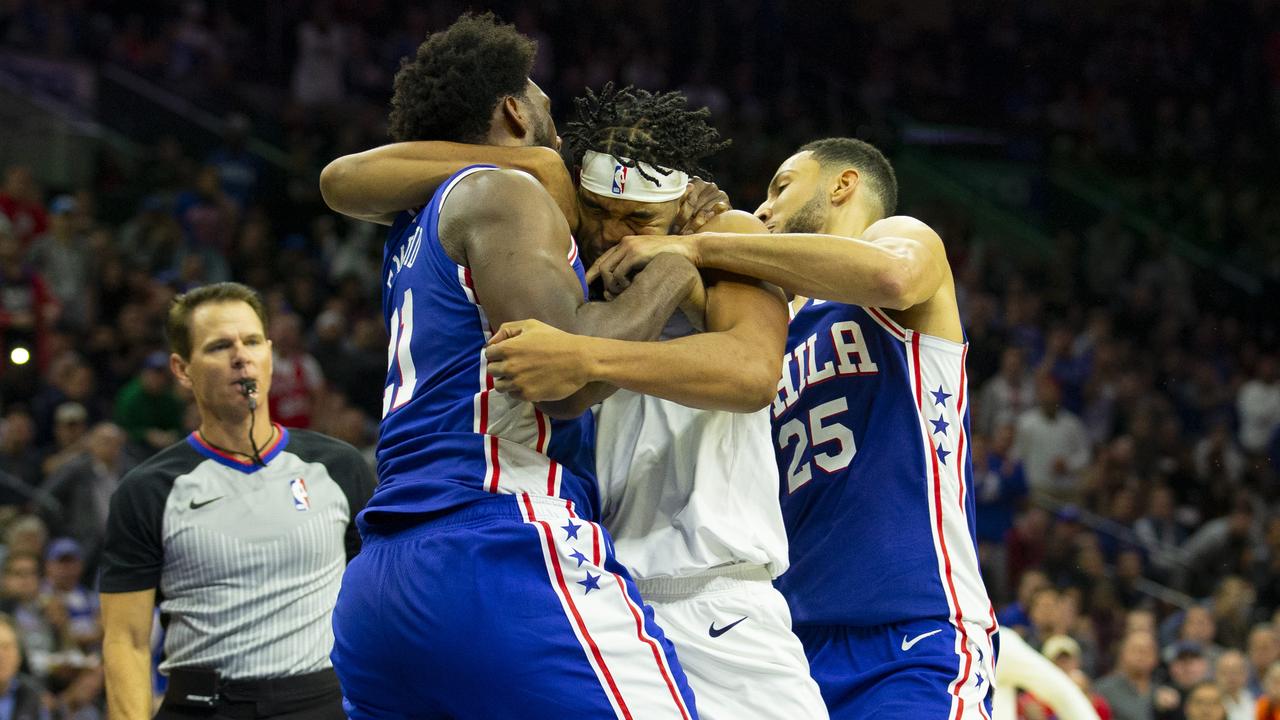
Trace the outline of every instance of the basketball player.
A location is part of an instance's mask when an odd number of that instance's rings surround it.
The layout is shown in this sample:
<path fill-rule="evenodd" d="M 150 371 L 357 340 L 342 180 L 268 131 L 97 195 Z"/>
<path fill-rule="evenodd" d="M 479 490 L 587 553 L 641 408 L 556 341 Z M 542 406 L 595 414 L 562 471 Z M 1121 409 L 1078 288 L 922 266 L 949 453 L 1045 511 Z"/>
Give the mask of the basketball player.
<path fill-rule="evenodd" d="M 777 581 L 789 604 L 812 669 L 833 718 L 988 718 L 997 626 L 980 576 L 976 557 L 965 358 L 967 351 L 945 249 L 937 233 L 913 217 L 892 217 L 898 191 L 892 167 L 876 148 L 854 139 L 829 139 L 808 144 L 781 165 L 757 214 L 774 234 L 737 235 L 711 232 L 684 236 L 632 236 L 605 252 L 592 269 L 613 293 L 625 290 L 628 276 L 660 253 L 680 253 L 701 267 L 759 278 L 796 295 L 782 374 L 772 412 L 781 483 L 782 508 L 791 548 L 791 569 Z M 574 386 L 524 387 L 524 398 L 563 397 Z M 567 353 L 593 339 L 547 338 Z"/>
<path fill-rule="evenodd" d="M 565 221 L 549 195 L 526 174 L 474 166 L 457 174 L 416 214 L 402 214 L 390 230 L 383 267 L 383 304 L 391 340 L 378 455 L 380 485 L 358 519 L 365 546 L 345 574 L 334 615 L 334 663 L 351 718 L 570 717 L 696 718 L 692 694 L 671 648 L 613 551 L 612 541 L 597 523 L 599 497 L 591 464 L 593 425 L 587 410 L 604 393 L 594 385 L 557 402 L 530 404 L 494 392 L 483 349 L 492 326 L 528 316 L 579 333 L 653 339 L 680 302 L 701 293 L 697 272 L 682 258 L 659 259 L 612 303 L 587 303 L 581 262 Z M 546 97 L 529 79 L 535 43 L 487 16 L 466 16 L 422 44 L 396 75 L 390 129 L 397 138 L 550 146 L 557 140 Z"/>
<path fill-rule="evenodd" d="M 822 718 L 827 714 L 791 625 L 786 603 L 770 582 L 787 566 L 786 540 L 777 500 L 767 411 L 754 412 L 773 398 L 786 329 L 786 309 L 780 296 L 730 277 L 707 286 L 704 333 L 696 333 L 683 314 L 673 317 L 664 331 L 667 343 L 628 343 L 630 352 L 599 372 L 599 381 L 627 388 L 604 400 L 597 415 L 597 464 L 605 525 L 613 536 L 619 559 L 629 568 L 688 672 L 702 718 Z M 608 86 L 598 95 L 590 93 L 578 101 L 578 119 L 564 131 L 567 155 L 581 160 L 577 196 L 584 256 L 596 255 L 631 232 L 670 232 L 697 161 L 723 147 L 704 110 L 689 112 L 680 93 L 654 93 Z M 344 185 L 364 182 L 378 187 L 401 188 L 433 170 L 423 166 L 462 149 L 421 146 L 416 154 L 347 169 L 329 191 L 349 199 L 362 191 Z M 488 359 L 498 390 L 519 398 L 520 385 L 507 382 L 507 350 L 538 341 L 551 328 L 533 321 L 508 324 L 489 347 Z M 551 383 L 563 372 L 570 382 L 584 364 L 547 346 L 547 357 L 529 359 Z M 763 224 L 743 212 L 717 215 L 713 228 L 763 232 Z M 508 151 L 495 158 L 488 148 L 473 148 L 470 154 L 537 165 Z M 345 208 L 368 215 L 381 208 L 375 203 L 351 202 Z M 405 171 L 403 184 L 393 175 Z"/>

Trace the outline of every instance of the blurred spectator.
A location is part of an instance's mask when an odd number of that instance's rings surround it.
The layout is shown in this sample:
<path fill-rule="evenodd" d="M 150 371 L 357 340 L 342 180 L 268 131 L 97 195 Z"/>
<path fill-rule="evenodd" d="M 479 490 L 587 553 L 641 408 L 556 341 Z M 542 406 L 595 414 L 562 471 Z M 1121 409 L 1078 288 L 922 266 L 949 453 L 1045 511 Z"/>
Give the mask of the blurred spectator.
<path fill-rule="evenodd" d="M 1263 694 L 1258 701 L 1256 713 L 1257 720 L 1280 720 L 1280 662 L 1273 662 L 1266 670 L 1263 676 Z"/>
<path fill-rule="evenodd" d="M 80 544 L 73 539 L 64 537 L 51 541 L 45 554 L 45 568 L 46 578 L 40 592 L 45 596 L 57 598 L 66 609 L 68 616 L 68 630 L 70 638 L 82 651 L 91 652 L 99 648 L 102 637 L 102 628 L 99 619 L 99 606 L 97 593 L 91 591 L 81 584 L 85 569 L 84 554 Z"/>
<path fill-rule="evenodd" d="M 990 435 L 1003 425 L 1016 423 L 1021 416 L 1032 407 L 1035 400 L 1035 381 L 1026 368 L 1022 349 L 1006 346 L 1001 355 L 999 372 L 982 386 L 976 401 L 975 431 Z"/>
<path fill-rule="evenodd" d="M 76 198 L 70 195 L 63 195 L 54 199 L 50 206 L 50 219 L 48 232 L 35 239 L 28 252 L 28 258 L 34 269 L 47 279 L 51 290 L 63 308 L 62 319 L 80 329 L 87 321 L 87 307 L 84 289 L 89 285 L 90 271 L 90 257 L 84 227 L 83 210 Z"/>
<path fill-rule="evenodd" d="M 1209 681 L 1201 681 L 1192 687 L 1185 693 L 1182 708 L 1183 717 L 1187 720 L 1228 720 L 1223 691 L 1216 685 Z"/>
<path fill-rule="evenodd" d="M 206 164 L 217 168 L 222 190 L 236 202 L 243 213 L 255 196 L 262 172 L 262 165 L 258 157 L 247 150 L 247 143 L 252 126 L 248 117 L 237 112 L 226 119 L 222 145 L 213 152 L 206 160 Z"/>
<path fill-rule="evenodd" d="M 1095 690 L 1106 699 L 1116 720 L 1153 720 L 1153 699 L 1156 689 L 1153 674 L 1158 664 L 1157 645 L 1154 635 L 1146 631 L 1135 630 L 1127 633 L 1120 643 L 1115 671 L 1094 684 Z"/>
<path fill-rule="evenodd" d="M 56 696 L 54 706 L 54 719 L 59 720 L 101 720 L 105 715 L 99 707 L 104 687 L 104 674 L 101 665 L 96 665 L 78 672 L 65 689 Z"/>
<path fill-rule="evenodd" d="M 1033 583 L 1041 579 L 1047 584 L 1047 578 L 1039 569 L 1045 560 L 1045 541 L 1051 525 L 1051 517 L 1047 511 L 1037 506 L 1030 506 L 1015 521 L 1013 528 L 1006 535 L 1005 542 L 1008 559 L 1008 584 L 1018 588 L 1018 603 L 1025 609 L 1025 601 L 1029 601 L 1029 594 L 1024 595 L 1024 573 L 1037 573 L 1033 577 Z"/>
<path fill-rule="evenodd" d="M 216 166 L 206 165 L 198 169 L 192 186 L 178 195 L 175 202 L 175 215 L 181 226 L 186 239 L 186 252 L 195 255 L 214 268 L 219 276 L 227 273 L 225 255 L 230 250 L 240 212 L 234 200 L 223 191 L 219 170 Z"/>
<path fill-rule="evenodd" d="M 1030 569 L 1020 576 L 1017 587 L 1016 601 L 1006 606 L 998 617 L 999 626 L 1010 629 L 1025 637 L 1028 633 L 1032 624 L 1029 612 L 1034 597 L 1044 589 L 1053 589 L 1045 573 L 1035 569 Z"/>
<path fill-rule="evenodd" d="M 1042 587 L 1034 592 L 1027 607 L 1027 614 L 1029 622 L 1024 633 L 1020 633 L 1031 647 L 1039 649 L 1047 637 L 1064 632 L 1059 622 L 1060 616 L 1060 595 L 1055 587 Z"/>
<path fill-rule="evenodd" d="M 174 394 L 169 365 L 169 356 L 161 351 L 155 351 L 146 357 L 141 371 L 121 389 L 116 399 L 115 410 L 115 420 L 128 434 L 131 440 L 147 450 L 147 454 L 154 453 L 176 442 L 182 436 L 182 420 L 186 405 Z"/>
<path fill-rule="evenodd" d="M 0 696 L 0 715 L 13 720 L 48 720 L 49 714 L 44 705 L 44 689 L 32 678 L 19 672 L 23 661 L 23 649 L 18 626 L 14 619 L 6 614 L 0 614 L 0 688 L 5 688 Z"/>
<path fill-rule="evenodd" d="M 1235 501 L 1230 515 L 1210 520 L 1204 524 L 1182 545 L 1181 549 L 1191 573 L 1189 583 L 1194 595 L 1203 596 L 1212 590 L 1217 578 L 1226 573 L 1247 573 L 1251 569 L 1240 567 L 1243 556 L 1257 544 L 1260 539 L 1255 531 L 1253 502 L 1246 496 L 1240 495 Z"/>
<path fill-rule="evenodd" d="M 1181 640 L 1169 648 L 1167 663 L 1170 685 L 1179 692 L 1181 698 L 1185 699 L 1192 688 L 1210 678 L 1211 665 L 1204 653 L 1202 646 L 1197 642 Z"/>
<path fill-rule="evenodd" d="M 274 421 L 290 427 L 306 428 L 310 427 L 316 402 L 325 380 L 319 364 L 313 356 L 306 352 L 303 342 L 301 319 L 295 314 L 283 314 L 272 319 L 270 330 L 273 347 L 273 366 L 270 399 Z"/>
<path fill-rule="evenodd" d="M 1217 632 L 1214 616 L 1210 609 L 1202 605 L 1195 605 L 1185 610 L 1178 632 L 1177 639 L 1182 642 L 1189 643 L 1205 657 L 1209 665 L 1214 665 L 1224 649 L 1214 643 Z"/>
<path fill-rule="evenodd" d="M 1195 470 L 1201 483 L 1220 482 L 1224 481 L 1230 485 L 1237 485 L 1242 479 L 1246 464 L 1244 455 L 1231 436 L 1229 424 L 1225 418 L 1220 418 L 1213 423 L 1208 433 L 1197 442 L 1194 451 Z"/>
<path fill-rule="evenodd" d="M 84 450 L 49 476 L 41 490 L 43 495 L 52 501 L 49 512 L 51 526 L 56 534 L 72 537 L 83 546 L 91 566 L 96 566 L 96 561 L 104 535 L 111 496 L 123 475 L 132 465 L 124 451 L 126 436 L 119 427 L 111 423 L 100 423 L 90 431 Z"/>
<path fill-rule="evenodd" d="M 1039 494 L 1071 502 L 1078 499 L 1080 492 L 1079 480 L 1080 472 L 1088 465 L 1091 454 L 1090 443 L 1079 417 L 1061 407 L 1061 393 L 1058 383 L 1050 377 L 1042 376 L 1037 382 L 1037 407 L 1023 413 L 1018 420 L 1014 454 L 1023 463 L 1029 487 L 1034 495 Z"/>
<path fill-rule="evenodd" d="M 348 51 L 348 41 L 345 29 L 336 23 L 329 2 L 315 3 L 311 18 L 297 26 L 297 42 L 298 52 L 292 75 L 293 99 L 307 108 L 337 104 L 345 98 L 345 76 Z"/>
<path fill-rule="evenodd" d="M 56 654 L 62 649 L 62 632 L 66 630 L 66 612 L 57 599 L 42 604 L 40 596 L 40 561 L 38 555 L 11 551 L 0 568 L 0 607 L 14 618 L 31 671 L 37 678 L 46 679 Z"/>
<path fill-rule="evenodd" d="M 1186 530 L 1176 517 L 1175 498 L 1172 489 L 1165 485 L 1158 485 L 1151 490 L 1148 497 L 1146 514 L 1136 520 L 1134 524 L 1134 530 L 1138 538 L 1150 554 L 1150 560 L 1154 570 L 1159 573 L 1161 578 L 1167 579 L 1178 569 L 1181 559 L 1178 549 L 1186 538 Z"/>
<path fill-rule="evenodd" d="M 25 251 L 34 238 L 44 234 L 48 227 L 48 219 L 41 191 L 30 168 L 22 165 L 6 168 L 3 184 L 0 188 L 0 211 L 12 226 L 14 235 L 20 243 L 20 250 Z"/>
<path fill-rule="evenodd" d="M 974 492 L 976 512 L 976 531 L 984 578 L 998 600 L 1003 601 L 1008 597 L 1007 562 L 1004 540 L 1013 527 L 1015 515 L 1027 496 L 1027 487 L 1021 464 L 1014 460 L 1010 453 L 1014 437 L 1012 424 L 1005 424 L 998 427 L 994 438 L 989 442 L 985 435 L 974 433 L 971 449 L 974 472 Z"/>
<path fill-rule="evenodd" d="M 13 407 L 0 420 L 0 473 L 6 477 L 0 480 L 0 505 L 24 505 L 30 501 L 32 494 L 41 481 L 40 458 L 35 443 L 35 424 L 29 413 L 21 407 Z"/>
<path fill-rule="evenodd" d="M 1280 640 L 1273 624 L 1263 623 L 1254 627 L 1250 633 L 1247 642 L 1247 655 L 1249 662 L 1251 690 L 1256 696 L 1264 693 L 1264 677 L 1268 669 L 1274 664 L 1280 661 Z"/>
<path fill-rule="evenodd" d="M 1237 398 L 1237 409 L 1240 420 L 1240 443 L 1249 453 L 1262 454 L 1280 425 L 1280 377 L 1275 356 L 1265 355 L 1259 359 L 1254 376 L 1240 386 Z"/>
<path fill-rule="evenodd" d="M 88 426 L 88 414 L 83 405 L 76 402 L 65 402 L 57 406 L 54 412 L 54 444 L 42 462 L 41 468 L 43 477 L 50 478 L 69 462 L 82 452 Z"/>
<path fill-rule="evenodd" d="M 1083 672 L 1081 658 L 1082 652 L 1079 643 L 1068 635 L 1056 635 L 1046 639 L 1041 653 L 1072 678 L 1089 699 L 1100 720 L 1107 720 L 1112 717 L 1111 709 L 1105 698 L 1092 690 L 1087 674 Z M 1048 719 L 1049 715 L 1046 707 L 1044 716 Z"/>
<path fill-rule="evenodd" d="M 1227 720 L 1254 720 L 1257 697 L 1248 687 L 1249 676 L 1246 659 L 1242 653 L 1236 650 L 1227 650 L 1220 655 L 1215 666 L 1214 676 L 1222 691 Z"/>

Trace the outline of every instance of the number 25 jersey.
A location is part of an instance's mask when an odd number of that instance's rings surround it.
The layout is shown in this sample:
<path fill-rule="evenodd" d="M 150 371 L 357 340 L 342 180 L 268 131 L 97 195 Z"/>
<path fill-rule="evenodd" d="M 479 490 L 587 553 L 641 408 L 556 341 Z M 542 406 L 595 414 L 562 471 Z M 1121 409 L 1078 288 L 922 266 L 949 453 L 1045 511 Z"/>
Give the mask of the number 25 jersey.
<path fill-rule="evenodd" d="M 441 209 L 455 185 L 473 173 L 497 169 L 490 166 L 470 166 L 451 177 L 419 214 L 402 214 L 391 230 L 383 260 L 383 305 L 390 341 L 382 420 L 377 450 L 378 487 L 359 519 L 362 532 L 381 523 L 403 524 L 408 516 L 427 516 L 455 509 L 490 495 L 527 493 L 571 499 L 580 517 L 596 518 L 599 503 L 594 470 L 594 426 L 590 412 L 571 420 L 553 420 L 527 402 L 517 401 L 495 391 L 493 378 L 488 374 L 484 348 L 492 330 L 468 268 L 454 263 L 440 244 L 438 228 Z M 585 291 L 584 270 L 571 239 L 567 260 Z M 502 292 L 501 286 L 484 292 Z"/>
<path fill-rule="evenodd" d="M 994 627 L 994 616 L 979 572 L 976 551 L 965 361 L 968 346 L 904 329 L 879 309 L 811 299 L 792 317 L 779 392 L 771 409 L 781 478 L 781 505 L 790 545 L 791 567 L 778 581 L 798 624 L 830 624 L 866 627 L 930 618 L 962 620 Z"/>

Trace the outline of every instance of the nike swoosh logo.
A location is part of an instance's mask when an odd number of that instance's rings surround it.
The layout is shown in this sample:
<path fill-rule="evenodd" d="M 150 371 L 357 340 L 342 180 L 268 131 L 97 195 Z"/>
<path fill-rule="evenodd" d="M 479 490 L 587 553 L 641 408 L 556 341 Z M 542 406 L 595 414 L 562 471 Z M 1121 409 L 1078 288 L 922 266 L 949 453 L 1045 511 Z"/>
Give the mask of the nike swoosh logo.
<path fill-rule="evenodd" d="M 226 496 L 219 496 L 212 499 L 198 503 L 193 499 L 191 501 L 189 506 L 191 510 L 199 509 L 214 502 L 221 499 Z"/>
<path fill-rule="evenodd" d="M 936 634 L 942 632 L 942 629 L 934 629 L 936 630 L 921 634 L 909 640 L 905 635 L 904 637 L 901 646 L 902 651 L 907 652 L 918 643 L 924 639 Z"/>
<path fill-rule="evenodd" d="M 721 628 L 716 629 L 714 620 L 710 625 L 708 632 L 709 636 L 713 638 L 717 638 L 730 630 L 734 627 L 749 618 L 745 616 L 740 619 Z"/>

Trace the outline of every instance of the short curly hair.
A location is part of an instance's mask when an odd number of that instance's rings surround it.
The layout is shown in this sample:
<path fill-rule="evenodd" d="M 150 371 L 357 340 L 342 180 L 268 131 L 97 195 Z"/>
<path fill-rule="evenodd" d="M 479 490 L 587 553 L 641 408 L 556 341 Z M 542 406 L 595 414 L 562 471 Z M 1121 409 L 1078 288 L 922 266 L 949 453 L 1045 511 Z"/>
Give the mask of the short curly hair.
<path fill-rule="evenodd" d="M 646 179 L 653 180 L 643 167 L 635 167 L 639 162 L 709 178 L 709 174 L 700 164 L 703 159 L 728 146 L 730 141 L 721 139 L 719 133 L 708 121 L 711 112 L 706 108 L 687 110 L 687 98 L 679 92 L 652 93 L 629 86 L 619 89 L 609 82 L 598 94 L 588 89 L 584 97 L 575 99 L 577 118 L 565 126 L 563 133 L 564 151 L 572 165 L 579 163 L 587 150 L 610 154 L 639 171 Z"/>
<path fill-rule="evenodd" d="M 505 96 L 524 97 L 537 48 L 535 41 L 519 33 L 512 25 L 500 23 L 492 13 L 468 14 L 462 16 L 444 31 L 434 33 L 420 45 L 413 57 L 403 59 L 394 80 L 394 92 L 389 120 L 389 134 L 396 141 L 421 140 L 444 140 L 475 143 L 483 140 L 488 132 L 494 106 Z"/>

